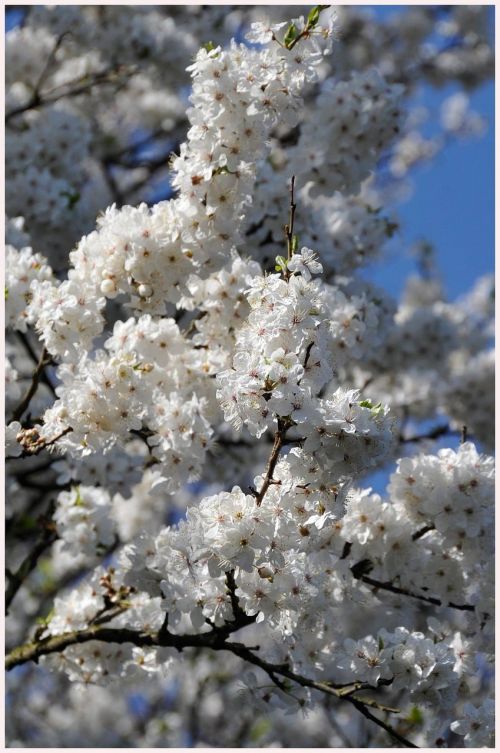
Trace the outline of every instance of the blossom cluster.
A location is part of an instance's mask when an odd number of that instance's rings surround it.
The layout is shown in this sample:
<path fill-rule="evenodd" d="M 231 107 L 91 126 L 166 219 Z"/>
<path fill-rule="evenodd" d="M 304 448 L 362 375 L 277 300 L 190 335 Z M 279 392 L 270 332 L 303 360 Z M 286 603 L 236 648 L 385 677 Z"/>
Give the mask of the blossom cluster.
<path fill-rule="evenodd" d="M 420 274 L 410 277 L 399 302 L 363 277 L 363 267 L 405 243 L 396 210 L 414 166 L 437 155 L 451 141 L 481 134 L 485 126 L 463 91 L 442 102 L 440 132 L 428 138 L 419 130 L 428 116 L 410 100 L 421 83 L 459 83 L 470 89 L 487 79 L 493 62 L 483 11 L 475 8 L 413 8 L 381 23 L 360 9 L 317 6 L 298 19 L 288 6 L 251 7 L 137 6 L 36 6 L 26 12 L 25 23 L 7 34 L 7 267 L 6 271 L 7 619 L 8 666 L 37 661 L 25 686 L 11 674 L 11 744 L 129 746 L 240 745 L 326 747 L 387 745 L 390 738 L 410 744 L 492 745 L 492 710 L 494 459 L 494 421 L 493 284 L 485 277 L 462 300 L 446 300 L 430 244 L 423 241 L 411 249 Z M 324 698 L 337 695 L 335 727 Z M 388 475 L 386 492 L 379 491 L 379 473 Z M 383 724 L 368 708 L 385 712 Z M 446 436 L 447 448 L 432 442 Z"/>

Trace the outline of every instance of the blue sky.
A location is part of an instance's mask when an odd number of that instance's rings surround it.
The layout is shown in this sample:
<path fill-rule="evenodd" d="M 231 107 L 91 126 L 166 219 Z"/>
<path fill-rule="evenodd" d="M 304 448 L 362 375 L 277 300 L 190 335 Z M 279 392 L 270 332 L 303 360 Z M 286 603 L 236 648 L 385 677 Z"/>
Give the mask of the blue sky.
<path fill-rule="evenodd" d="M 489 82 L 469 94 L 471 107 L 486 119 L 489 128 L 482 138 L 456 142 L 447 146 L 429 166 L 416 169 L 412 174 L 414 193 L 410 199 L 396 208 L 401 224 L 401 232 L 393 246 L 393 251 L 383 264 L 375 267 L 370 277 L 396 297 L 401 290 L 408 273 L 414 270 L 414 263 L 405 250 L 414 241 L 424 238 L 435 246 L 437 260 L 448 299 L 452 300 L 467 291 L 477 277 L 494 271 L 494 167 L 495 161 L 494 138 L 494 82 Z M 439 89 L 429 86 L 422 87 L 418 102 L 437 115 L 442 101 L 448 96 L 460 90 L 460 86 L 452 85 Z M 376 15 L 385 18 L 401 10 L 401 6 L 366 6 L 375 10 Z M 493 37 L 495 9 L 491 8 L 491 32 Z"/>
<path fill-rule="evenodd" d="M 470 95 L 471 107 L 485 118 L 488 124 L 487 132 L 480 138 L 451 143 L 428 165 L 416 169 L 412 174 L 414 192 L 410 199 L 396 208 L 401 224 L 401 231 L 393 244 L 393 251 L 383 263 L 375 267 L 370 277 L 394 295 L 398 295 L 409 272 L 414 269 L 414 264 L 405 249 L 413 242 L 423 237 L 435 246 L 437 259 L 448 298 L 452 300 L 469 289 L 475 278 L 494 271 L 494 84 L 489 82 Z M 438 111 L 441 103 L 446 96 L 460 90 L 455 85 L 439 90 L 426 86 L 419 101 L 433 111 Z"/>

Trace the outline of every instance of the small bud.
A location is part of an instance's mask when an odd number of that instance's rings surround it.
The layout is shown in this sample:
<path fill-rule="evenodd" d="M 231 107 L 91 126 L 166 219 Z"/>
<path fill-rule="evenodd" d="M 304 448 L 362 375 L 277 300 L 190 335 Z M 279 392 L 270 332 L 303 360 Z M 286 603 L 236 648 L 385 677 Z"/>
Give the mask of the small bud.
<path fill-rule="evenodd" d="M 112 297 L 117 294 L 116 285 L 112 279 L 107 278 L 102 281 L 100 288 L 102 294 L 108 297 Z"/>
<path fill-rule="evenodd" d="M 138 290 L 138 295 L 142 298 L 150 298 L 153 294 L 153 289 L 150 284 L 142 283 L 138 286 L 137 292 Z"/>

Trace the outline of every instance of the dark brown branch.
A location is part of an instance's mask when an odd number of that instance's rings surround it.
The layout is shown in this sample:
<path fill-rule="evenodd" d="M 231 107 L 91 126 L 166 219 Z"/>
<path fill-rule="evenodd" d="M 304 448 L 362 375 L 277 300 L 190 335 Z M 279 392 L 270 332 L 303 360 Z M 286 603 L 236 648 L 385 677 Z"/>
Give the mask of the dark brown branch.
<path fill-rule="evenodd" d="M 43 450 L 53 445 L 64 436 L 73 431 L 72 427 L 67 427 L 57 435 L 46 441 L 40 439 L 30 447 L 26 449 L 18 456 L 6 456 L 5 460 L 18 460 L 25 457 L 32 457 L 38 455 Z"/>
<path fill-rule="evenodd" d="M 284 444 L 287 430 L 290 426 L 286 419 L 279 417 L 278 420 L 278 427 L 274 439 L 273 447 L 270 455 L 261 489 L 255 494 L 257 506 L 260 506 L 269 487 L 273 481 L 273 474 L 280 456 L 280 452 Z"/>
<path fill-rule="evenodd" d="M 420 441 L 437 439 L 443 436 L 451 436 L 458 435 L 457 431 L 452 430 L 448 424 L 438 426 L 428 432 L 407 437 L 400 435 L 399 440 L 402 443 L 411 443 Z"/>
<path fill-rule="evenodd" d="M 394 594 L 407 596 L 440 607 L 447 607 L 464 611 L 475 611 L 475 606 L 467 604 L 458 605 L 452 602 L 444 603 L 436 598 L 414 593 L 404 588 L 400 588 L 394 585 L 390 582 L 382 582 L 363 574 L 358 576 L 353 573 L 354 577 L 374 588 L 384 590 Z"/>
<path fill-rule="evenodd" d="M 226 571 L 226 584 L 230 599 L 234 617 L 234 621 L 244 626 L 244 624 L 250 624 L 254 622 L 256 618 L 256 615 L 249 618 L 249 617 L 240 606 L 239 600 L 236 594 L 236 584 L 234 576 L 234 570 Z"/>
<path fill-rule="evenodd" d="M 39 523 L 42 528 L 42 536 L 25 558 L 14 574 L 7 571 L 7 576 L 9 583 L 6 593 L 5 602 L 6 613 L 8 613 L 9 607 L 18 591 L 28 576 L 35 568 L 40 557 L 46 550 L 57 538 L 57 534 L 54 523 L 52 521 L 52 515 L 56 504 L 52 503 L 49 507 L 47 514 L 39 519 Z"/>
<path fill-rule="evenodd" d="M 295 187 L 295 176 L 291 176 L 290 193 L 290 200 L 289 219 L 288 224 L 284 227 L 287 244 L 288 261 L 292 258 L 293 254 L 294 234 L 294 223 L 296 208 L 295 197 L 294 193 Z"/>
<path fill-rule="evenodd" d="M 6 114 L 5 122 L 7 123 L 16 116 L 32 109 L 43 106 L 48 102 L 42 98 L 40 91 L 50 71 L 51 66 L 55 59 L 58 50 L 66 36 L 72 32 L 66 30 L 57 38 L 53 48 L 50 53 L 29 99 L 25 104 L 14 109 L 10 112 Z"/>
<path fill-rule="evenodd" d="M 113 173 L 111 164 L 107 161 L 103 161 L 103 174 L 113 199 L 113 201 L 117 206 L 119 208 L 123 206 L 124 202 L 124 197 L 120 189 Z"/>
<path fill-rule="evenodd" d="M 389 734 L 393 738 L 404 746 L 412 748 L 417 748 L 419 747 L 398 733 L 387 723 L 373 715 L 362 701 L 352 698 L 352 703 L 359 712 L 366 718 L 375 723 Z"/>
<path fill-rule="evenodd" d="M 33 96 L 34 100 L 40 100 L 40 93 L 42 86 L 50 72 L 50 69 L 56 58 L 57 52 L 65 38 L 69 35 L 71 35 L 71 31 L 67 30 L 58 36 L 53 48 L 48 57 L 41 74 L 34 89 Z"/>
<path fill-rule="evenodd" d="M 48 637 L 36 642 L 28 643 L 12 650 L 6 657 L 5 665 L 8 670 L 30 661 L 37 661 L 42 656 L 63 651 L 70 646 L 97 640 L 108 643 L 115 643 L 119 644 L 128 643 L 141 647 L 146 646 L 171 647 L 176 649 L 180 652 L 187 648 L 212 648 L 218 650 L 224 649 L 231 650 L 239 644 L 227 643 L 226 639 L 228 635 L 240 629 L 241 625 L 235 623 L 223 628 L 216 628 L 206 633 L 190 635 L 180 635 L 172 634 L 166 629 L 156 632 L 140 632 L 124 628 L 103 627 L 99 625 L 90 626 L 85 629 Z"/>
<path fill-rule="evenodd" d="M 308 345 L 306 349 L 305 357 L 303 366 L 306 370 L 310 355 L 313 345 L 314 347 L 314 341 L 311 341 Z"/>
<path fill-rule="evenodd" d="M 21 342 L 32 359 L 35 364 L 38 364 L 39 360 L 40 360 L 33 348 L 28 338 L 25 333 L 18 331 L 17 334 Z M 46 384 L 55 396 L 55 388 L 48 376 L 46 371 L 42 369 L 41 377 L 42 381 Z"/>
<path fill-rule="evenodd" d="M 434 525 L 425 525 L 420 529 L 413 534 L 412 536 L 412 540 L 415 541 L 421 538 L 427 533 L 435 529 Z"/>
<path fill-rule="evenodd" d="M 122 158 L 132 153 L 139 148 L 148 145 L 150 142 L 163 136 L 167 137 L 169 133 L 160 127 L 137 141 L 127 144 L 118 150 L 105 156 L 105 161 L 112 163 L 121 163 Z"/>
<path fill-rule="evenodd" d="M 237 448 L 239 447 L 244 448 L 251 448 L 255 446 L 255 444 L 249 441 L 239 438 L 234 440 L 223 437 L 216 437 L 214 441 L 214 447 L 218 447 Z"/>
<path fill-rule="evenodd" d="M 97 72 L 91 75 L 90 80 L 88 74 L 58 87 L 42 95 L 35 92 L 28 102 L 12 110 L 6 114 L 5 121 L 7 123 L 15 117 L 28 111 L 34 109 L 39 109 L 53 104 L 61 99 L 66 97 L 70 98 L 84 94 L 90 91 L 96 86 L 114 83 L 125 71 L 129 76 L 132 71 L 127 69 L 123 66 L 119 65 L 112 69 Z"/>
<path fill-rule="evenodd" d="M 329 684 L 309 679 L 297 674 L 290 670 L 286 664 L 282 665 L 271 664 L 252 653 L 247 647 L 241 644 L 228 644 L 227 647 L 235 654 L 244 660 L 261 668 L 274 681 L 275 675 L 280 675 L 295 682 L 303 687 L 308 687 L 350 703 L 366 717 L 382 728 L 395 739 L 407 747 L 418 747 L 394 731 L 391 726 L 374 716 L 365 706 L 372 706 L 381 710 L 386 710 L 390 707 L 379 706 L 376 701 L 358 698 L 348 694 L 343 694 Z"/>
<path fill-rule="evenodd" d="M 371 699 L 365 700 L 335 689 L 332 685 L 303 677 L 290 670 L 287 664 L 272 664 L 257 656 L 244 644 L 226 641 L 228 633 L 240 629 L 241 625 L 236 621 L 233 626 L 222 629 L 214 629 L 206 633 L 193 635 L 175 635 L 164 629 L 155 633 L 141 632 L 123 628 L 92 626 L 82 630 L 45 638 L 40 641 L 15 648 L 6 657 L 5 665 L 8 670 L 30 661 L 37 661 L 41 656 L 63 651 L 67 647 L 95 640 L 120 644 L 130 643 L 140 647 L 151 646 L 171 647 L 181 651 L 187 648 L 206 648 L 229 651 L 249 663 L 262 669 L 274 682 L 278 675 L 286 678 L 302 686 L 313 689 L 349 703 L 362 713 L 368 719 L 383 729 L 396 740 L 407 747 L 418 747 L 400 735 L 387 724 L 376 717 L 368 710 L 367 706 L 386 710 L 390 707 L 383 706 Z"/>
<path fill-rule="evenodd" d="M 28 407 L 37 390 L 42 377 L 42 373 L 46 366 L 52 362 L 52 360 L 46 348 L 44 347 L 32 376 L 32 380 L 28 389 L 18 405 L 13 411 L 11 421 L 18 421 Z"/>

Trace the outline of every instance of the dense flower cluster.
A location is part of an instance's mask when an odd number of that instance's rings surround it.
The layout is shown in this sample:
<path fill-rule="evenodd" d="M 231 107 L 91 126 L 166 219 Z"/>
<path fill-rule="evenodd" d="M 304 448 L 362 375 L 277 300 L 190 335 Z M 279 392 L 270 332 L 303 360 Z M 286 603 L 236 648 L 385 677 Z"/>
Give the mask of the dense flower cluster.
<path fill-rule="evenodd" d="M 57 506 L 54 517 L 58 533 L 63 543 L 62 549 L 81 561 L 93 564 L 100 552 L 106 551 L 113 544 L 114 535 L 113 526 L 110 517 L 110 500 L 109 495 L 104 489 L 88 487 L 78 487 L 69 492 L 61 492 L 58 497 Z"/>
<path fill-rule="evenodd" d="M 414 166 L 437 155 L 451 140 L 480 135 L 486 126 L 461 90 L 442 102 L 438 132 L 429 138 L 421 128 L 428 117 L 410 98 L 422 82 L 476 87 L 492 73 L 492 50 L 480 8 L 411 8 L 380 23 L 363 9 L 316 6 L 297 19 L 288 6 L 33 6 L 7 35 L 6 370 L 7 522 L 7 668 L 33 660 L 39 665 L 28 675 L 11 673 L 10 745 L 144 747 L 199 746 L 374 747 L 392 744 L 492 746 L 494 458 L 494 419 L 493 284 L 485 277 L 460 301 L 446 301 L 430 245 L 423 241 L 412 248 L 420 274 L 411 276 L 399 302 L 362 276 L 363 266 L 383 258 L 389 243 L 403 243 L 393 198 L 402 199 Z M 380 492 L 379 473 L 388 476 L 387 489 Z"/>
<path fill-rule="evenodd" d="M 375 166 L 382 153 L 400 131 L 402 114 L 399 103 L 403 88 L 398 85 L 388 85 L 376 70 L 364 73 L 354 73 L 350 80 L 337 82 L 333 80 L 326 82 L 317 101 L 317 111 L 314 120 L 306 121 L 297 148 L 306 158 L 300 178 L 302 183 L 312 180 L 323 194 L 339 190 L 346 194 L 358 193 L 361 183 Z M 318 127 L 322 133 L 322 140 L 318 143 L 317 134 Z"/>
<path fill-rule="evenodd" d="M 30 305 L 33 295 L 33 289 L 31 283 L 35 281 L 50 283 L 53 279 L 53 274 L 44 257 L 40 254 L 34 253 L 32 249 L 28 246 L 18 249 L 11 245 L 6 245 L 6 265 L 5 286 L 6 308 L 6 320 L 7 326 L 25 333 L 28 325 L 34 322 L 33 314 L 30 310 Z"/>
<path fill-rule="evenodd" d="M 251 433 L 258 437 L 274 424 L 277 416 L 288 417 L 296 424 L 310 419 L 313 398 L 332 377 L 331 363 L 322 355 L 329 347 L 318 287 L 305 279 L 303 274 L 293 274 L 287 282 L 277 275 L 255 278 L 248 294 L 248 300 L 252 309 L 244 326 L 239 330 L 235 346 L 232 369 L 218 374 L 219 389 L 217 395 L 223 406 L 225 419 L 238 427 L 245 423 Z"/>

